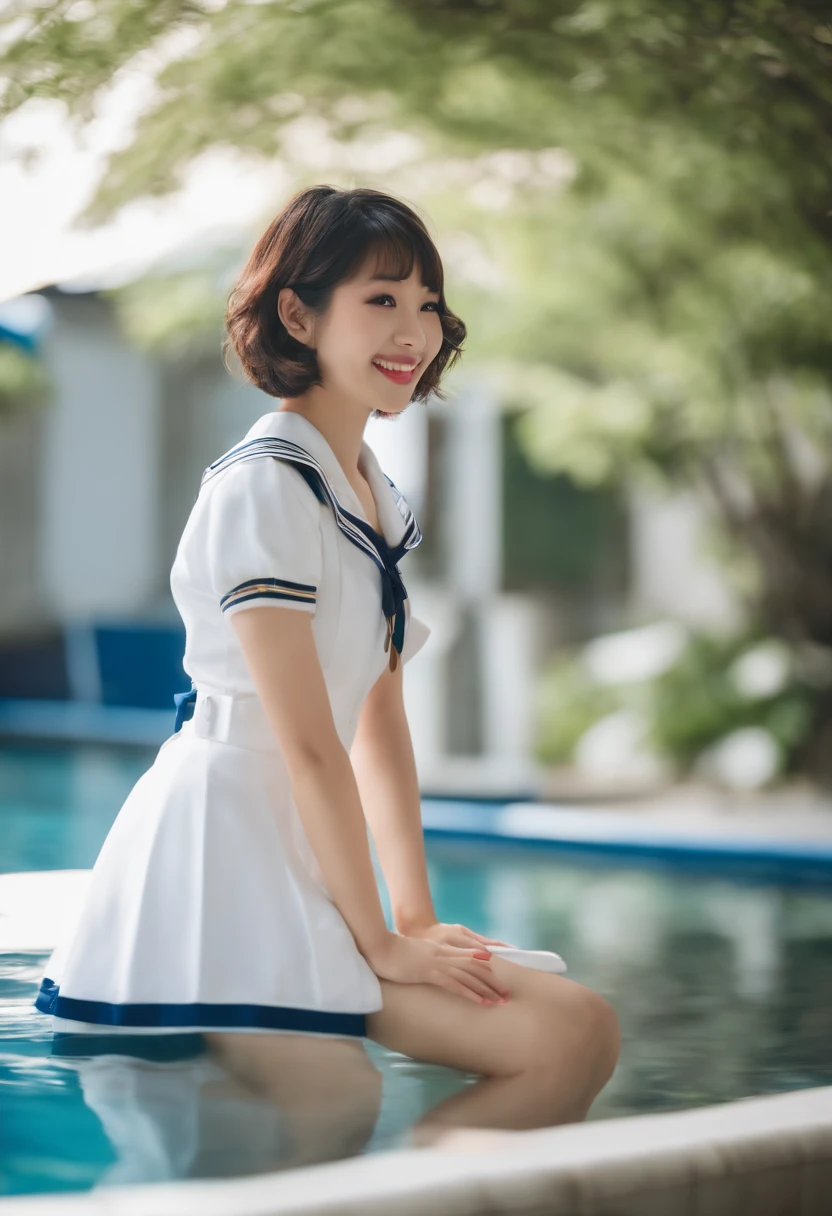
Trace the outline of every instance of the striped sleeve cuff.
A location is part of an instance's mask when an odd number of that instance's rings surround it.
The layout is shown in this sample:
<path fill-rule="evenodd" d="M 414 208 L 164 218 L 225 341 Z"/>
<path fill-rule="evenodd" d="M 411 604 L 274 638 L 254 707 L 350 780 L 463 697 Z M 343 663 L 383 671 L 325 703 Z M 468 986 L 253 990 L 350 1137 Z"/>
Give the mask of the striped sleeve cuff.
<path fill-rule="evenodd" d="M 279 606 L 297 607 L 315 613 L 317 586 L 275 578 L 261 578 L 246 581 L 229 591 L 220 601 L 222 613 L 228 615 L 239 609 L 255 606 L 275 604 Z"/>

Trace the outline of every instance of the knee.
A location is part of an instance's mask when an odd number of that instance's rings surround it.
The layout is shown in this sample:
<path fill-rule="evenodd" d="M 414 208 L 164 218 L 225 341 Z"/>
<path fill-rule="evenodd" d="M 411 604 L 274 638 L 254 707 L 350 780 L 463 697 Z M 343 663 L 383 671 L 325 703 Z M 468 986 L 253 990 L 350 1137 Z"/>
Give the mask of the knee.
<path fill-rule="evenodd" d="M 605 1084 L 614 1071 L 620 1053 L 621 1035 L 618 1018 L 611 1005 L 595 991 L 576 984 L 571 988 L 566 1006 L 562 1005 L 541 1008 L 529 1045 L 532 1049 L 534 1058 L 545 1067 L 549 1062 L 561 1068 L 565 1048 L 574 1056 L 579 1056 L 597 1079 L 599 1087 Z"/>
<path fill-rule="evenodd" d="M 587 1025 L 587 1034 L 592 1054 L 597 1066 L 599 1083 L 603 1086 L 612 1075 L 619 1057 L 621 1046 L 621 1031 L 618 1018 L 612 1006 L 597 993 L 587 989 L 584 1014 Z"/>

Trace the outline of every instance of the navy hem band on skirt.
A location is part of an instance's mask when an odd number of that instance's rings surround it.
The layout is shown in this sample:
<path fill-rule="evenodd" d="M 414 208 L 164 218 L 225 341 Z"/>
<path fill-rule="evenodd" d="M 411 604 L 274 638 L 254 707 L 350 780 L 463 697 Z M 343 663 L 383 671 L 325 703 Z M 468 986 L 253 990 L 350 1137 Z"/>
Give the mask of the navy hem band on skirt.
<path fill-rule="evenodd" d="M 62 997 L 55 982 L 45 977 L 34 1004 L 40 1012 L 68 1020 L 111 1026 L 158 1028 L 162 1027 L 237 1028 L 257 1028 L 366 1037 L 366 1015 L 263 1005 L 201 1003 L 170 1004 L 166 1003 L 129 1003 L 119 1004 Z"/>

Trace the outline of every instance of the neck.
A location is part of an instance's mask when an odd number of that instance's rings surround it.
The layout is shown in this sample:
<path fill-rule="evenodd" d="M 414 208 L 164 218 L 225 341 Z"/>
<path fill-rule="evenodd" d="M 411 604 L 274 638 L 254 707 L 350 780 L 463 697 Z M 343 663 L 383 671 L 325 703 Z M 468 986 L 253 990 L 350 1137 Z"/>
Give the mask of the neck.
<path fill-rule="evenodd" d="M 360 472 L 359 461 L 365 428 L 370 412 L 364 407 L 334 403 L 331 394 L 316 385 L 298 398 L 282 398 L 276 412 L 294 412 L 303 416 L 321 432 L 331 448 L 343 470 L 349 475 Z"/>

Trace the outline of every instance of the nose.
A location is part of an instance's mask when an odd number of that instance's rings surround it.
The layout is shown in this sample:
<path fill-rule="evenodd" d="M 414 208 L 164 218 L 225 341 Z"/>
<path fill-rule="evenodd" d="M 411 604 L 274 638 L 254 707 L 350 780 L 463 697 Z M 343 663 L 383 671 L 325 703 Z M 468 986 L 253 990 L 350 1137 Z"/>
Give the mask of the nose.
<path fill-rule="evenodd" d="M 394 340 L 400 346 L 409 348 L 414 356 L 421 356 L 427 345 L 427 336 L 424 324 L 421 319 L 424 314 L 419 311 L 413 315 L 412 322 L 408 316 L 408 322 L 400 325 Z M 401 322 L 403 321 L 403 311 L 401 311 L 397 319 Z"/>

